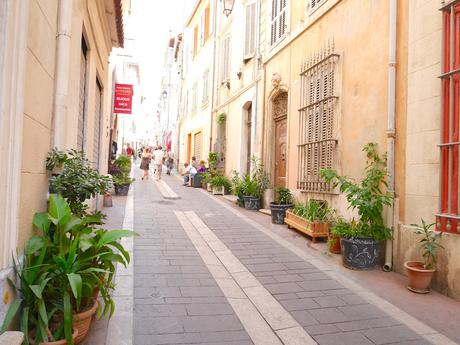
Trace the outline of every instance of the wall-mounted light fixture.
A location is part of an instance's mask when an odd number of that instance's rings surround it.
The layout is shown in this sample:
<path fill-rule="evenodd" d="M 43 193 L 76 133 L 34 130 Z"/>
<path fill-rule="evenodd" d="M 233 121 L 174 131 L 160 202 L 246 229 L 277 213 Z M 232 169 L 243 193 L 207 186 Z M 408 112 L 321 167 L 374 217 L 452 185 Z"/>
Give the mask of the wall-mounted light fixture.
<path fill-rule="evenodd" d="M 223 13 L 228 17 L 232 12 L 234 5 L 235 0 L 222 0 L 223 4 Z"/>

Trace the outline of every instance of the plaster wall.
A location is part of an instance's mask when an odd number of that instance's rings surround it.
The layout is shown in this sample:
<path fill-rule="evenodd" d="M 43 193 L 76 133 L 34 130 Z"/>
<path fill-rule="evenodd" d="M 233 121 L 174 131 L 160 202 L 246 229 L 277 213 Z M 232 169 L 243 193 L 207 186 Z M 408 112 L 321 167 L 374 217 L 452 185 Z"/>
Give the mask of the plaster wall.
<path fill-rule="evenodd" d="M 298 171 L 299 117 L 300 97 L 300 66 L 304 60 L 316 54 L 330 42 L 334 42 L 336 52 L 340 54 L 336 78 L 336 92 L 339 97 L 336 114 L 336 130 L 338 142 L 336 154 L 336 167 L 339 173 L 356 178 L 360 177 L 365 166 L 365 158 L 361 151 L 363 146 L 369 142 L 378 142 L 381 153 L 385 151 L 386 137 L 388 42 L 388 2 L 384 1 L 349 0 L 335 1 L 329 0 L 321 8 L 310 14 L 305 10 L 297 9 L 298 3 L 293 1 L 290 10 L 290 30 L 284 40 L 271 50 L 267 48 L 265 55 L 265 87 L 266 91 L 265 104 L 265 117 L 266 135 L 264 145 L 264 158 L 267 166 L 273 169 L 272 120 L 270 110 L 270 95 L 274 95 L 277 90 L 272 87 L 271 78 L 276 72 L 281 78 L 281 86 L 288 90 L 288 145 L 287 184 L 290 189 L 296 190 Z M 308 197 L 326 199 L 342 214 L 347 214 L 347 206 L 343 197 L 326 194 L 314 195 L 296 191 L 297 198 L 303 200 Z"/>
<path fill-rule="evenodd" d="M 409 1 L 408 8 L 409 18 L 407 22 L 408 29 L 407 102 L 407 125 L 404 141 L 401 145 L 405 145 L 405 176 L 401 181 L 404 185 L 403 193 L 399 194 L 406 207 L 400 212 L 400 222 L 395 234 L 394 249 L 394 269 L 405 275 L 404 262 L 408 260 L 415 260 L 420 259 L 420 253 L 418 247 L 419 236 L 415 234 L 410 224 L 419 223 L 422 218 L 427 222 L 433 223 L 439 207 L 439 177 L 440 171 L 439 150 L 437 146 L 439 142 L 441 121 L 441 83 L 438 77 L 441 73 L 442 31 L 442 17 L 438 9 L 440 5 L 440 1 Z M 458 234 L 444 233 L 442 241 L 445 250 L 439 251 L 439 255 L 437 269 L 432 286 L 438 291 L 460 300 L 460 266 L 458 254 L 458 249 L 460 245 L 460 238 Z"/>

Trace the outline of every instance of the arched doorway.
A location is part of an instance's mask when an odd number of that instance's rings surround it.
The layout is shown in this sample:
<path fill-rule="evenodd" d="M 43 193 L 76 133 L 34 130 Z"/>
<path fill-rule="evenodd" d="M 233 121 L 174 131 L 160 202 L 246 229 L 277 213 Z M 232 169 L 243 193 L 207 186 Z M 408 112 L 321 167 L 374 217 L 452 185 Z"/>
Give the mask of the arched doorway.
<path fill-rule="evenodd" d="M 248 102 L 243 106 L 242 133 L 243 132 L 241 146 L 242 144 L 242 158 L 244 162 L 242 160 L 242 167 L 246 173 L 250 172 L 251 163 L 251 159 L 252 151 L 251 153 L 252 133 L 252 102 Z"/>
<path fill-rule="evenodd" d="M 288 98 L 288 92 L 281 92 L 273 99 L 272 104 L 273 129 L 274 139 L 274 187 L 286 187 L 287 147 L 287 120 Z"/>

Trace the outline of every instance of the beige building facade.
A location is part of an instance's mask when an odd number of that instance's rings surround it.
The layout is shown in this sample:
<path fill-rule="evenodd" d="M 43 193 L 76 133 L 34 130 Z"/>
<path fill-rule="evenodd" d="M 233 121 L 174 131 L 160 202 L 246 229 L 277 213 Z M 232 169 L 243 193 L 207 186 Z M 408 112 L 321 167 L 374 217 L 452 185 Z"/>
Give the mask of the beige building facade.
<path fill-rule="evenodd" d="M 49 150 L 53 147 L 64 149 L 76 148 L 85 151 L 87 156 L 102 173 L 107 173 L 109 126 L 111 107 L 111 87 L 108 83 L 108 56 L 113 46 L 123 45 L 122 11 L 121 1 L 99 0 L 50 1 L 46 0 L 7 0 L 0 3 L 0 79 L 1 85 L 0 142 L 0 254 L 0 280 L 3 302 L 8 303 L 8 295 L 4 293 L 4 279 L 9 274 L 12 254 L 16 252 L 20 255 L 25 242 L 33 234 L 32 221 L 34 213 L 46 210 L 48 186 L 48 177 L 45 167 L 45 159 Z M 0 312 L 5 308 L 2 302 Z"/>

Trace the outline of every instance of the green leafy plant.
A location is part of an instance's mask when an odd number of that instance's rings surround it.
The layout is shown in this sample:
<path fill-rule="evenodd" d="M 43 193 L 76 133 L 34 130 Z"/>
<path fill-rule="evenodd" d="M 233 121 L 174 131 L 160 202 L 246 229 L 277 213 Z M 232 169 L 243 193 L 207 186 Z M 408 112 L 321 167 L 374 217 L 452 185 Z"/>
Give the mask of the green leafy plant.
<path fill-rule="evenodd" d="M 226 118 L 227 116 L 225 112 L 221 112 L 223 113 L 218 114 L 216 121 L 219 125 L 223 125 L 226 121 Z"/>
<path fill-rule="evenodd" d="M 212 187 L 224 187 L 226 191 L 227 190 L 230 190 L 232 185 L 231 181 L 225 176 L 214 176 L 216 177 L 212 177 L 209 182 Z"/>
<path fill-rule="evenodd" d="M 299 204 L 295 205 L 293 209 L 293 213 L 308 220 L 312 222 L 328 222 L 332 220 L 334 214 L 334 210 L 328 206 L 326 202 L 312 199 L 303 204 Z"/>
<path fill-rule="evenodd" d="M 131 184 L 131 183 L 135 180 L 128 175 L 124 174 L 120 174 L 118 175 L 113 175 L 112 178 L 113 184 L 117 186 L 122 186 Z"/>
<path fill-rule="evenodd" d="M 122 173 L 129 174 L 131 170 L 132 162 L 131 164 L 131 159 L 129 156 L 125 155 L 120 155 L 114 162 L 115 165 L 120 169 Z"/>
<path fill-rule="evenodd" d="M 74 150 L 70 150 L 65 152 L 54 149 L 49 152 L 46 161 L 46 167 L 51 172 L 57 168 L 61 169 L 58 174 L 52 174 L 49 179 L 49 187 L 51 193 L 57 193 L 63 196 L 68 202 L 73 213 L 83 216 L 87 213 L 88 207 L 85 203 L 85 201 L 98 195 L 102 195 L 108 191 L 110 184 L 108 176 L 101 175 L 97 170 L 93 168 L 91 162 L 85 158 L 84 153 Z"/>
<path fill-rule="evenodd" d="M 357 227 L 358 232 L 355 237 L 363 237 L 372 238 L 375 240 L 383 240 L 391 237 L 391 232 L 389 228 L 385 226 L 383 218 L 383 210 L 385 205 L 390 206 L 393 201 L 392 194 L 386 191 L 387 185 L 386 179 L 387 175 L 386 166 L 387 159 L 385 154 L 381 156 L 378 152 L 376 143 L 367 143 L 362 150 L 366 153 L 367 163 L 365 170 L 365 175 L 360 182 L 356 182 L 351 179 L 344 176 L 340 176 L 337 172 L 331 169 L 322 169 L 320 172 L 321 177 L 327 182 L 332 182 L 335 188 L 338 185 L 340 192 L 345 193 L 350 209 L 357 210 L 359 217 L 359 223 Z"/>
<path fill-rule="evenodd" d="M 251 158 L 252 162 L 252 169 L 250 174 L 245 174 L 242 179 L 242 183 L 241 188 L 244 195 L 245 196 L 257 197 L 260 198 L 268 188 L 270 181 L 268 175 L 265 171 L 263 166 L 260 161 L 257 157 L 254 156 Z"/>
<path fill-rule="evenodd" d="M 291 192 L 288 188 L 284 187 L 280 187 L 275 189 L 276 196 L 275 203 L 279 205 L 287 205 L 292 204 L 293 200 L 293 196 Z"/>
<path fill-rule="evenodd" d="M 209 169 L 207 170 L 216 170 L 219 158 L 219 153 L 217 152 L 210 152 L 208 155 L 208 161 Z"/>
<path fill-rule="evenodd" d="M 422 255 L 424 259 L 424 263 L 423 265 L 425 269 L 431 269 L 435 268 L 437 260 L 437 250 L 445 248 L 438 242 L 442 236 L 442 232 L 436 232 L 432 229 L 435 223 L 428 224 L 421 218 L 421 224 L 411 224 L 415 229 L 415 233 L 422 236 L 419 242 L 422 250 Z"/>

